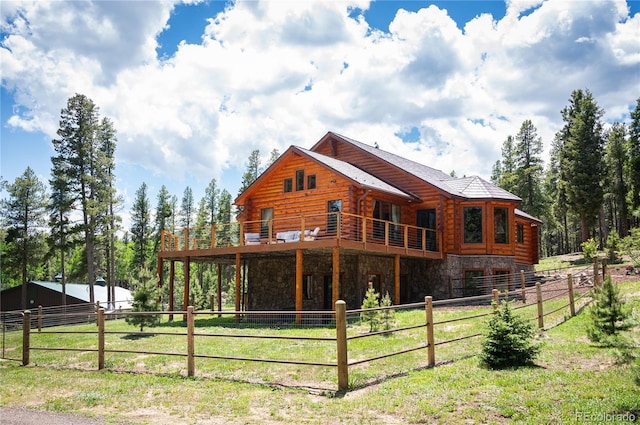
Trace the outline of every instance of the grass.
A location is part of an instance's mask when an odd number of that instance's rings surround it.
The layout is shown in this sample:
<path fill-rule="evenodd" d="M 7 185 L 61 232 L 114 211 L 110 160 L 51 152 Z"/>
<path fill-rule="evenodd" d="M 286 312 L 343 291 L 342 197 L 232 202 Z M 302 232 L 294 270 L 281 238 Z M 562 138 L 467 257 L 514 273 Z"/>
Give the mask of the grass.
<path fill-rule="evenodd" d="M 21 367 L 14 362 L 0 361 L 0 407 L 24 407 L 105 417 L 110 423 L 154 424 L 165 423 L 205 424 L 299 423 L 312 424 L 499 423 L 583 423 L 585 415 L 640 415 L 640 387 L 634 380 L 640 373 L 630 365 L 616 363 L 615 349 L 593 346 L 585 336 L 585 315 L 581 314 L 542 333 L 543 349 L 534 367 L 494 371 L 482 367 L 475 355 L 481 339 L 475 338 L 436 347 L 437 368 L 425 368 L 424 350 L 352 367 L 349 372 L 353 390 L 344 394 L 322 388 L 322 382 L 335 389 L 335 369 L 198 359 L 195 378 L 185 378 L 186 359 L 180 357 L 107 354 L 108 370 L 96 371 L 95 353 L 33 352 L 35 366 Z M 196 350 L 250 350 L 255 354 L 295 356 L 302 352 L 310 358 L 329 358 L 333 355 L 323 342 L 303 343 L 289 340 L 285 349 L 271 340 L 251 340 L 243 348 L 244 340 L 235 339 L 221 347 L 196 345 Z M 403 345 L 423 343 L 423 330 L 398 334 L 350 340 L 350 360 L 373 353 L 398 349 Z M 149 350 L 163 346 L 168 351 L 183 351 L 182 336 L 158 336 L 128 340 L 119 335 L 108 335 L 107 347 L 139 345 Z M 478 332 L 487 318 L 436 325 L 436 341 Z M 437 309 L 434 313 L 435 322 L 482 313 L 486 307 L 468 309 Z M 70 336 L 78 347 L 95 347 L 95 335 L 39 335 L 52 344 Z M 627 295 L 636 311 L 640 311 L 640 281 L 621 284 L 621 292 Z M 399 326 L 413 322 L 423 311 L 395 312 Z M 293 334 L 313 332 L 331 334 L 331 328 L 285 330 Z M 198 332 L 216 332 L 215 321 L 201 322 Z M 164 324 L 155 330 L 184 332 L 179 324 Z M 535 318 L 535 306 L 516 310 L 528 317 Z M 106 329 L 132 330 L 127 325 L 109 322 Z M 242 332 L 283 332 L 276 329 L 258 328 Z M 355 324 L 348 329 L 351 336 L 363 331 Z M 640 331 L 637 327 L 631 336 L 640 341 Z M 64 368 L 50 367 L 56 362 L 63 362 Z M 560 317 L 566 313 L 562 310 L 555 314 Z M 131 373 L 143 369 L 146 373 Z"/>

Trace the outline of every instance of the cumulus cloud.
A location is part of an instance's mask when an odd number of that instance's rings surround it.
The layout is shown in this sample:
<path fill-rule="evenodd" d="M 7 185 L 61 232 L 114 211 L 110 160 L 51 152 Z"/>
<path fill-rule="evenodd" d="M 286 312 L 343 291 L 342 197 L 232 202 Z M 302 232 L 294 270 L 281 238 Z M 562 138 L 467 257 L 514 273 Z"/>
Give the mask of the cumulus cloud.
<path fill-rule="evenodd" d="M 433 5 L 414 12 L 399 10 L 386 33 L 370 28 L 366 20 L 368 1 L 238 1 L 228 5 L 222 13 L 210 17 L 198 43 L 182 42 L 170 57 L 158 57 L 158 35 L 168 27 L 175 4 L 161 1 L 127 2 L 2 2 L 2 86 L 14 96 L 17 108 L 4 124 L 55 136 L 60 109 L 75 92 L 87 94 L 114 122 L 119 134 L 118 159 L 126 164 L 137 164 L 168 178 L 186 171 L 205 183 L 232 167 L 243 167 L 251 151 L 258 148 L 265 157 L 274 148 L 282 152 L 291 144 L 309 147 L 331 130 L 429 164 L 447 172 L 488 177 L 506 136 L 516 134 L 523 120 L 531 119 L 547 145 L 561 126 L 560 110 L 566 105 L 572 89 L 589 88 L 609 119 L 620 119 L 638 95 L 640 16 L 629 16 L 626 2 L 508 1 L 505 16 L 498 20 L 484 13 L 460 28 L 446 12 Z M 413 127 L 420 138 L 407 144 L 399 137 Z"/>

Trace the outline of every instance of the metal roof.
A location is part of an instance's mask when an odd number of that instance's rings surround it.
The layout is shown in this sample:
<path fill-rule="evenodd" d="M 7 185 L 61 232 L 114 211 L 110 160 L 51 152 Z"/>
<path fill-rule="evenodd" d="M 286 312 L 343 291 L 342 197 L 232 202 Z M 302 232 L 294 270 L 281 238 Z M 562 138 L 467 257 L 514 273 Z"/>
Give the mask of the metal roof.
<path fill-rule="evenodd" d="M 437 169 L 427 166 L 397 155 L 338 134 L 330 132 L 333 135 L 363 150 L 400 169 L 405 171 L 438 188 L 449 194 L 465 198 L 476 199 L 500 199 L 518 201 L 522 201 L 519 197 L 477 176 L 461 178 L 453 177 Z"/>
<path fill-rule="evenodd" d="M 108 298 L 106 286 L 94 285 L 94 300 L 105 306 L 106 309 L 130 309 L 132 306 L 133 297 L 130 290 L 115 286 L 115 306 L 107 306 Z M 85 284 L 69 283 L 65 283 L 65 289 L 66 295 L 70 296 L 88 303 L 90 302 L 89 285 Z M 38 285 L 57 292 L 62 293 L 62 285 L 60 282 L 30 281 L 30 283 Z"/>

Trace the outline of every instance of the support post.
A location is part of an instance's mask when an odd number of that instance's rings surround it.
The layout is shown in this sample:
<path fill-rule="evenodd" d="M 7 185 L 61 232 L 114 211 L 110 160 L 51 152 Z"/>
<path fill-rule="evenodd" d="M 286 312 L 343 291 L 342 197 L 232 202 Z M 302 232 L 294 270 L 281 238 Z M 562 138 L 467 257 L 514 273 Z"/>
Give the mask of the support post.
<path fill-rule="evenodd" d="M 576 315 L 575 311 L 574 292 L 572 274 L 568 274 L 567 277 L 568 288 L 569 294 L 569 301 L 570 313 L 572 317 Z"/>
<path fill-rule="evenodd" d="M 537 306 L 538 322 L 538 326 L 540 329 L 544 328 L 543 311 L 543 303 L 540 283 L 538 282 L 536 285 Z"/>
<path fill-rule="evenodd" d="M 339 258 L 340 251 L 338 246 L 332 248 L 332 300 L 333 306 L 338 301 L 339 297 L 339 287 L 340 281 L 339 283 L 340 271 L 340 262 Z"/>
<path fill-rule="evenodd" d="M 175 261 L 171 259 L 170 264 L 169 289 L 169 295 L 168 308 L 170 312 L 175 311 L 174 294 L 175 269 Z M 173 322 L 173 314 L 170 314 L 168 318 L 169 322 Z"/>
<path fill-rule="evenodd" d="M 235 318 L 237 324 L 240 320 L 240 315 L 237 313 L 240 311 L 241 299 L 241 257 L 240 253 L 236 253 L 235 260 L 235 309 L 236 313 Z"/>
<path fill-rule="evenodd" d="M 183 267 L 184 266 L 184 280 L 183 301 L 183 312 L 189 304 L 190 294 L 190 257 L 184 257 Z M 187 316 L 185 312 L 183 315 L 183 322 L 187 322 Z M 189 229 L 184 229 L 187 230 Z"/>
<path fill-rule="evenodd" d="M 400 273 L 400 254 L 396 254 L 394 257 L 394 298 L 396 306 L 401 304 L 401 296 Z M 381 293 L 381 298 L 383 295 Z"/>
<path fill-rule="evenodd" d="M 42 324 L 42 307 L 40 304 L 38 307 L 38 315 L 37 320 L 38 332 L 41 332 Z"/>
<path fill-rule="evenodd" d="M 217 317 L 221 317 L 222 305 L 222 298 L 221 300 L 222 294 L 222 264 L 218 263 L 217 266 L 217 308 L 219 313 Z"/>
<path fill-rule="evenodd" d="M 296 312 L 301 312 L 303 308 L 303 250 L 302 249 L 296 249 L 295 287 L 295 306 Z M 295 319 L 296 324 L 302 324 L 302 314 L 296 314 Z M 301 236 L 302 240 L 305 236 Z"/>
<path fill-rule="evenodd" d="M 344 300 L 339 300 L 335 303 L 336 321 L 337 360 L 338 378 L 338 391 L 346 391 L 348 388 L 348 355 L 347 346 L 346 323 L 346 304 Z"/>
<path fill-rule="evenodd" d="M 428 367 L 435 367 L 435 347 L 434 332 L 433 315 L 432 296 L 426 296 L 425 299 L 426 326 L 427 332 L 427 345 Z"/>
<path fill-rule="evenodd" d="M 194 306 L 187 306 L 187 343 L 188 375 L 189 377 L 193 377 L 195 373 L 195 363 L 194 328 Z"/>
<path fill-rule="evenodd" d="M 526 285 L 525 274 L 524 270 L 521 270 L 520 273 L 521 286 L 522 296 L 522 300 L 523 304 L 526 304 Z"/>
<path fill-rule="evenodd" d="M 98 310 L 98 370 L 104 369 L 105 359 L 104 351 L 105 347 L 105 311 L 103 307 Z"/>
<path fill-rule="evenodd" d="M 22 365 L 27 366 L 30 361 L 30 334 L 31 316 L 31 312 L 27 309 L 23 314 L 23 338 L 22 361 Z"/>

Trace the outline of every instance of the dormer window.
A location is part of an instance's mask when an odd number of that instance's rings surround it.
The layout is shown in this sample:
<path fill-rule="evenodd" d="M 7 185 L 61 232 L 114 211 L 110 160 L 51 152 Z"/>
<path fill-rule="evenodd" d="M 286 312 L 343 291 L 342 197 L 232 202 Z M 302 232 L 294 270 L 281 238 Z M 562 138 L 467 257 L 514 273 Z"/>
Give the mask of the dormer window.
<path fill-rule="evenodd" d="M 299 191 L 304 190 L 304 170 L 297 170 L 296 173 L 296 191 Z"/>
<path fill-rule="evenodd" d="M 316 175 L 314 174 L 307 176 L 307 189 L 315 189 L 316 187 Z"/>
<path fill-rule="evenodd" d="M 286 178 L 288 179 L 284 179 L 284 183 L 283 190 L 285 193 L 292 192 L 292 187 L 293 187 L 291 178 Z"/>

